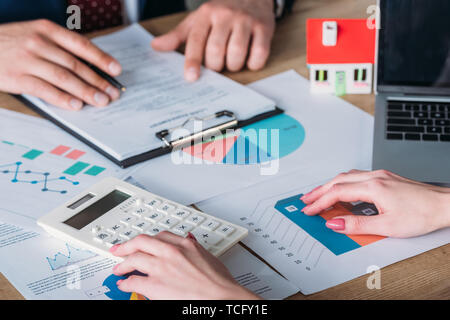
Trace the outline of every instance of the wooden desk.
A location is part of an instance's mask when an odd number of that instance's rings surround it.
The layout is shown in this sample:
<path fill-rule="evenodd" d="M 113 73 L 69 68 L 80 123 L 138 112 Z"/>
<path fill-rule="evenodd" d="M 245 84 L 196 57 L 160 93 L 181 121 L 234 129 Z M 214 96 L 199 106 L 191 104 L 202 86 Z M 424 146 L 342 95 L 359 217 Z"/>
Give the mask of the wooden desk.
<path fill-rule="evenodd" d="M 366 288 L 367 275 L 340 285 L 306 297 L 300 293 L 293 296 L 292 299 L 450 299 L 450 245 L 446 245 L 407 260 L 395 264 L 382 269 L 381 276 L 381 290 L 370 290 Z M 291 69 L 295 70 L 304 77 L 308 77 L 306 60 L 305 19 L 310 18 L 363 18 L 367 17 L 366 10 L 369 5 L 376 3 L 376 0 L 297 0 L 293 13 L 278 24 L 272 48 L 272 53 L 267 66 L 264 70 L 256 72 L 244 71 L 235 74 L 224 72 L 228 77 L 245 84 Z M 155 35 L 161 34 L 171 29 L 184 17 L 184 13 L 144 21 L 142 25 Z M 344 99 L 366 111 L 373 114 L 374 110 L 374 95 L 346 95 Z M 29 114 L 36 115 L 22 104 L 10 96 L 0 93 L 0 106 L 9 109 Z M 21 295 L 13 288 L 5 278 L 0 275 L 0 299 L 24 299 Z M 329 272 L 333 272 L 331 265 Z"/>

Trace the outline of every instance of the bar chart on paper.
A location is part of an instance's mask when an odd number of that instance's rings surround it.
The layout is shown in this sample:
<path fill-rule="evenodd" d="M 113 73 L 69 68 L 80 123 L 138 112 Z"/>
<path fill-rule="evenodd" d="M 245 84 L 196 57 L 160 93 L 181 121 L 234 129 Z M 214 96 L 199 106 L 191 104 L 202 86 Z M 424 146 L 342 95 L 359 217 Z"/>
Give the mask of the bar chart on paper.
<path fill-rule="evenodd" d="M 372 243 L 385 237 L 366 235 L 347 235 L 335 232 L 326 227 L 325 222 L 337 216 L 349 215 L 355 213 L 342 206 L 342 204 L 338 204 L 321 214 L 316 216 L 307 216 L 300 211 L 306 206 L 300 199 L 304 194 L 298 194 L 293 196 L 277 201 L 274 208 L 295 224 L 304 230 L 311 236 L 336 255 L 339 255 Z M 371 205 L 367 204 L 364 208 L 358 210 L 361 214 L 370 215 L 377 214 Z M 350 210 L 354 208 L 361 207 L 364 203 L 358 202 L 353 205 L 349 204 L 351 206 Z"/>
<path fill-rule="evenodd" d="M 101 157 L 95 154 L 70 136 L 54 127 L 46 121 L 32 117 L 17 114 L 13 112 L 2 110 L 0 120 L 0 191 L 0 207 L 10 212 L 20 212 L 24 215 L 33 218 L 37 218 L 83 190 L 106 175 L 117 175 L 120 169 L 113 166 Z"/>
<path fill-rule="evenodd" d="M 325 226 L 326 221 L 340 215 L 355 214 L 353 208 L 359 209 L 357 214 L 371 215 L 376 213 L 369 204 L 361 209 L 362 203 L 349 204 L 349 208 L 338 204 L 317 216 L 308 216 L 300 211 L 305 205 L 299 198 L 304 194 L 293 191 L 262 201 L 258 205 L 249 216 L 240 217 L 241 222 L 247 226 L 252 236 L 249 241 L 253 244 L 262 245 L 271 250 L 283 255 L 286 260 L 310 272 L 319 265 L 324 255 L 330 255 L 339 256 L 385 238 L 380 236 L 364 235 L 354 235 L 350 236 L 334 232 Z"/>
<path fill-rule="evenodd" d="M 385 237 L 367 235 L 349 236 L 332 231 L 325 226 L 326 221 L 339 215 L 356 214 L 372 215 L 377 213 L 376 208 L 370 204 L 359 202 L 336 205 L 317 216 L 307 216 L 301 212 L 305 205 L 300 199 L 303 194 L 328 181 L 326 172 L 322 173 L 322 179 L 312 184 L 301 186 L 302 181 L 313 181 L 310 175 L 316 173 L 306 173 L 301 170 L 248 188 L 237 193 L 232 193 L 196 204 L 201 210 L 213 212 L 219 217 L 226 218 L 249 229 L 249 236 L 243 242 L 289 279 L 293 280 L 302 290 L 309 291 L 327 285 L 333 281 L 338 281 L 331 275 L 323 278 L 323 273 L 328 269 L 330 262 L 336 265 L 350 256 L 354 256 L 364 248 L 369 248 L 373 245 Z"/>

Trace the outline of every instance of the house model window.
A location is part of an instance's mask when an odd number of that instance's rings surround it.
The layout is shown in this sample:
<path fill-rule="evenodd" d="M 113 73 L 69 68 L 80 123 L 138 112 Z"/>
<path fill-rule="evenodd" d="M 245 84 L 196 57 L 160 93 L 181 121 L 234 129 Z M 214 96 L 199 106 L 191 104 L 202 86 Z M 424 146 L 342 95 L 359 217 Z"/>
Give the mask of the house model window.
<path fill-rule="evenodd" d="M 375 29 L 368 29 L 365 19 L 307 19 L 307 62 L 310 73 L 310 84 L 311 92 L 316 93 L 326 93 L 339 95 L 350 94 L 367 94 L 372 92 L 372 78 L 375 53 Z"/>

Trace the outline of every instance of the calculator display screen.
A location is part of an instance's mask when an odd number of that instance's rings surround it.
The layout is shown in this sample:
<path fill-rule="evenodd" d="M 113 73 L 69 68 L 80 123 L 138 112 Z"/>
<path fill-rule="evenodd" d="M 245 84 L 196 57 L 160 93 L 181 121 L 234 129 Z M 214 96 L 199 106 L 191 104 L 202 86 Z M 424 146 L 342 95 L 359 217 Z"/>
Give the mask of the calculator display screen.
<path fill-rule="evenodd" d="M 77 214 L 62 223 L 69 225 L 74 228 L 79 230 L 109 211 L 118 205 L 130 198 L 131 196 L 125 193 L 118 190 L 113 191 L 94 203 L 90 206 L 84 209 Z"/>

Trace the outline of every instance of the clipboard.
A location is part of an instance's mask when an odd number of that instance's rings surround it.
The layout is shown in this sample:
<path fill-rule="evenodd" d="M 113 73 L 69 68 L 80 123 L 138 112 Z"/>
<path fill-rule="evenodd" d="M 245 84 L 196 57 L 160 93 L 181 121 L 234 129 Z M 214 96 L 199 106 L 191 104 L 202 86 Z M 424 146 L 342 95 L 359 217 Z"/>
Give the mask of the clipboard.
<path fill-rule="evenodd" d="M 195 132 L 183 137 L 173 140 L 168 139 L 171 132 L 179 127 L 166 129 L 156 133 L 157 138 L 161 140 L 162 146 L 158 148 L 133 156 L 123 160 L 119 160 L 101 148 L 65 125 L 22 96 L 20 95 L 12 95 L 17 99 L 23 103 L 29 108 L 67 132 L 122 168 L 127 168 L 134 165 L 172 152 L 172 150 L 189 146 L 196 142 L 200 143 L 204 138 L 209 136 L 214 133 L 220 132 L 224 133 L 228 129 L 238 129 L 262 120 L 284 113 L 284 110 L 278 107 L 271 111 L 265 112 L 248 119 L 242 120 L 237 119 L 233 112 L 228 110 L 223 110 L 204 118 L 190 118 L 185 121 L 184 125 L 191 121 L 196 120 L 203 121 L 215 118 L 227 118 L 224 122 L 215 126 L 209 127 L 199 132 Z"/>

